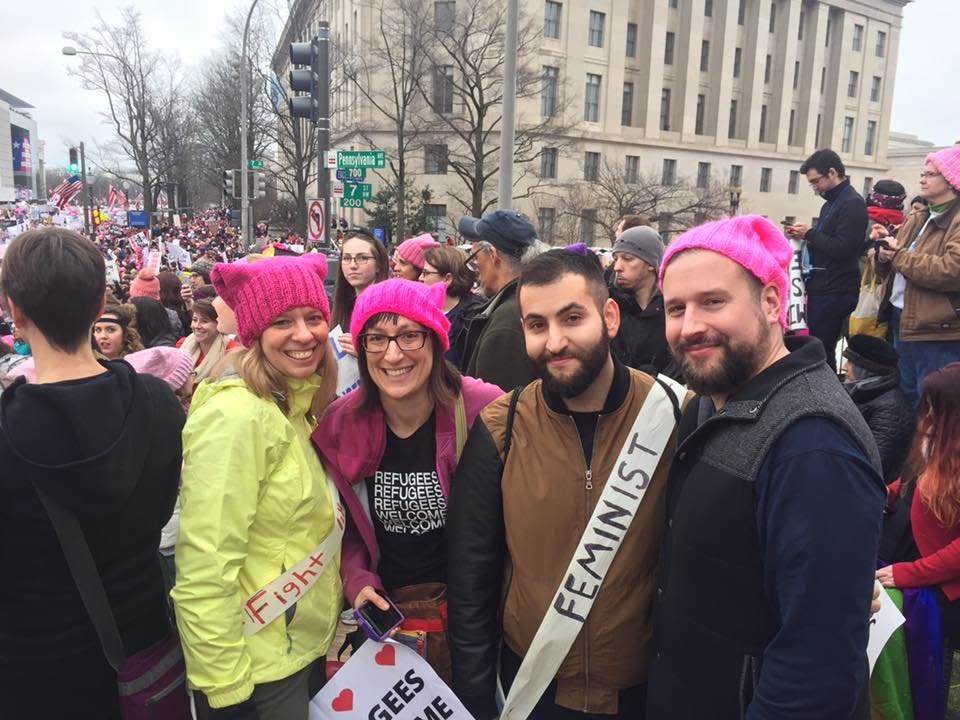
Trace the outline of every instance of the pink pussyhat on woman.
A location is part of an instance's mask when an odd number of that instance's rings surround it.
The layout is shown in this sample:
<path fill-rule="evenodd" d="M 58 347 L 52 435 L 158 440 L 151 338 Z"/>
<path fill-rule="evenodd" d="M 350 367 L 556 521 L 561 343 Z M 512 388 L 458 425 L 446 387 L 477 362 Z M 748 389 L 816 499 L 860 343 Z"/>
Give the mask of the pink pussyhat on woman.
<path fill-rule="evenodd" d="M 447 286 L 443 282 L 429 285 L 400 278 L 394 278 L 371 286 L 358 296 L 351 320 L 350 331 L 354 338 L 359 336 L 368 320 L 380 314 L 394 314 L 404 317 L 425 327 L 433 332 L 445 352 L 450 349 L 449 338 L 450 323 L 443 310 Z"/>

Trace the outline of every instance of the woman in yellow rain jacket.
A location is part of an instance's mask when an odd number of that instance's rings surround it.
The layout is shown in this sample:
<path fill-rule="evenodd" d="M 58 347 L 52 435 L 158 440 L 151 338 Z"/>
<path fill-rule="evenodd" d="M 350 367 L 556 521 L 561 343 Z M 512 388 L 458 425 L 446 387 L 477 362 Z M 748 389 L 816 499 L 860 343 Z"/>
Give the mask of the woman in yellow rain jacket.
<path fill-rule="evenodd" d="M 335 365 L 327 341 L 329 309 L 323 286 L 327 260 L 321 255 L 268 259 L 255 264 L 216 265 L 211 276 L 220 294 L 236 313 L 239 338 L 246 348 L 233 354 L 230 369 L 199 385 L 184 434 L 181 528 L 176 550 L 177 582 L 172 593 L 187 664 L 189 685 L 196 690 L 198 717 L 307 720 L 309 699 L 323 681 L 325 656 L 336 630 L 342 595 L 339 568 L 343 513 L 339 498 L 309 441 L 317 416 L 336 390 Z"/>

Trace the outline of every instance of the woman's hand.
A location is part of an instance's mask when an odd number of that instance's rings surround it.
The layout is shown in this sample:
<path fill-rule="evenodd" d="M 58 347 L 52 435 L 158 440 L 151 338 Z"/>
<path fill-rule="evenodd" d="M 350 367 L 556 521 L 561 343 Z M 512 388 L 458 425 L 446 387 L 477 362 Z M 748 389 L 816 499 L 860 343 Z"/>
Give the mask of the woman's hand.
<path fill-rule="evenodd" d="M 180 295 L 183 302 L 185 306 L 188 311 L 192 310 L 193 302 L 194 302 L 192 288 L 188 285 L 182 285 L 180 291 Z"/>
<path fill-rule="evenodd" d="M 355 600 L 353 607 L 356 609 L 367 603 L 372 603 L 380 609 L 386 611 L 391 608 L 384 598 L 379 595 L 375 588 L 369 585 L 362 588 Z"/>
<path fill-rule="evenodd" d="M 900 247 L 896 238 L 892 236 L 885 237 L 886 245 L 879 246 L 879 257 L 882 262 L 887 263 L 891 261 Z"/>
<path fill-rule="evenodd" d="M 876 570 L 876 574 L 875 576 L 882 586 L 886 588 L 896 588 L 892 569 L 892 565 Z"/>
<path fill-rule="evenodd" d="M 337 337 L 337 342 L 343 351 L 352 357 L 357 358 L 358 354 L 356 350 L 352 339 L 352 335 L 348 333 L 344 333 Z"/>

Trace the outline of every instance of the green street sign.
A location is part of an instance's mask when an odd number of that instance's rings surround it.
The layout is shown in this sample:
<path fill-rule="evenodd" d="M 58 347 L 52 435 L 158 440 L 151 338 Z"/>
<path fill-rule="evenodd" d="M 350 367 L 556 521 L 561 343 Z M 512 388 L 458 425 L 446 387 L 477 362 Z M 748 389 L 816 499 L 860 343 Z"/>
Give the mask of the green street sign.
<path fill-rule="evenodd" d="M 385 151 L 381 150 L 374 151 L 337 151 L 337 168 L 361 168 L 380 169 L 385 168 L 386 162 Z"/>
<path fill-rule="evenodd" d="M 372 185 L 367 183 L 345 183 L 343 187 L 344 189 L 344 199 L 359 199 L 363 200 L 368 199 L 372 199 Z"/>
<path fill-rule="evenodd" d="M 361 198 L 352 198 L 344 197 L 340 199 L 340 208 L 353 208 L 364 209 L 364 200 Z"/>
<path fill-rule="evenodd" d="M 262 160 L 248 160 L 248 169 L 253 170 L 258 170 L 263 169 L 264 166 Z"/>

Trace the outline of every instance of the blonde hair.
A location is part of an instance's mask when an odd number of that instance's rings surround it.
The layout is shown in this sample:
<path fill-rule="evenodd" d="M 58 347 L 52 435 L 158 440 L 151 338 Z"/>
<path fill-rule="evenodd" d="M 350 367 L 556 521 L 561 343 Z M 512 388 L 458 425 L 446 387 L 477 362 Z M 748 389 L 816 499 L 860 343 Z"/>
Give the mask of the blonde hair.
<path fill-rule="evenodd" d="M 285 414 L 289 413 L 290 407 L 288 399 L 289 387 L 287 378 L 266 360 L 259 338 L 253 346 L 233 351 L 227 354 L 221 362 L 211 373 L 210 380 L 215 381 L 224 377 L 231 367 L 252 392 L 261 398 L 275 402 Z M 326 343 L 324 358 L 316 373 L 321 379 L 321 384 L 313 398 L 310 411 L 313 421 L 320 417 L 335 397 L 337 384 L 337 364 L 331 345 Z"/>

